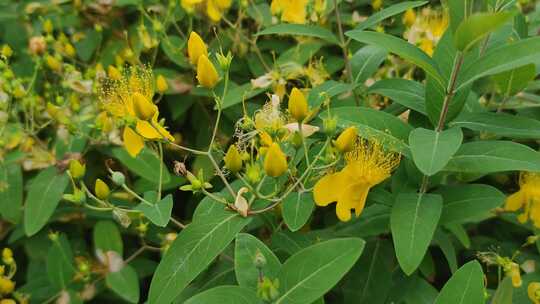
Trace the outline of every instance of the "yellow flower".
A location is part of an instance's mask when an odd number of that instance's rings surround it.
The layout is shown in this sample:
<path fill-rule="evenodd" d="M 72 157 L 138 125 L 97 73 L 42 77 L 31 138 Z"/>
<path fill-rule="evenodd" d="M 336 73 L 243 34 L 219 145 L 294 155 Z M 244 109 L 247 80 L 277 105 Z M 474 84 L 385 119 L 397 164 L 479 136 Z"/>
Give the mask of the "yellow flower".
<path fill-rule="evenodd" d="M 140 135 L 146 139 L 153 140 L 162 139 L 166 139 L 170 141 L 175 141 L 174 137 L 163 127 L 157 122 L 157 116 L 153 116 L 155 117 L 150 121 L 146 121 L 138 120 L 136 126 L 136 130 Z"/>
<path fill-rule="evenodd" d="M 133 109 L 137 117 L 141 120 L 145 121 L 149 120 L 154 116 L 157 111 L 157 106 L 150 101 L 147 97 L 138 92 L 135 92 L 132 97 L 133 99 Z"/>
<path fill-rule="evenodd" d="M 425 38 L 421 40 L 420 45 L 420 49 L 421 49 L 427 54 L 431 57 L 433 55 L 434 49 L 434 45 L 433 41 Z"/>
<path fill-rule="evenodd" d="M 197 65 L 200 57 L 203 55 L 208 57 L 208 53 L 206 45 L 200 36 L 195 32 L 191 32 L 191 33 L 188 40 L 188 56 L 190 60 L 190 61 L 193 65 Z"/>
<path fill-rule="evenodd" d="M 133 130 L 129 127 L 125 127 L 123 133 L 123 140 L 125 148 L 129 154 L 133 157 L 136 157 L 144 147 L 144 142 L 141 136 L 140 136 Z"/>
<path fill-rule="evenodd" d="M 229 9 L 232 3 L 232 0 L 214 0 L 216 5 L 221 9 L 224 10 Z"/>
<path fill-rule="evenodd" d="M 415 9 L 409 9 L 404 13 L 402 21 L 405 26 L 410 27 L 415 23 L 416 18 L 416 14 L 414 10 Z"/>
<path fill-rule="evenodd" d="M 45 59 L 46 61 L 47 66 L 52 70 L 57 72 L 61 70 L 61 62 L 56 58 L 50 55 L 47 55 Z"/>
<path fill-rule="evenodd" d="M 273 15 L 277 15 L 281 13 L 287 7 L 290 0 L 272 0 L 271 5 L 271 12 Z"/>
<path fill-rule="evenodd" d="M 399 164 L 400 158 L 399 154 L 384 151 L 380 143 L 375 140 L 371 141 L 360 139 L 353 150 L 345 155 L 346 165 L 341 171 L 328 174 L 319 180 L 314 187 L 314 197 L 315 203 L 319 206 L 326 206 L 333 202 L 337 202 L 336 207 L 336 214 L 340 221 L 347 221 L 351 219 L 351 209 L 354 209 L 356 216 L 360 215 L 364 207 L 369 190 L 389 177 L 392 171 Z"/>
<path fill-rule="evenodd" d="M 181 5 L 183 9 L 187 12 L 191 14 L 194 10 L 196 5 L 202 3 L 202 0 L 181 0 Z"/>
<path fill-rule="evenodd" d="M 168 90 L 168 85 L 167 81 L 163 75 L 159 75 L 156 80 L 156 87 L 158 92 L 163 94 L 165 92 Z"/>
<path fill-rule="evenodd" d="M 15 283 L 8 278 L 3 276 L 1 277 L 0 278 L 0 294 L 4 294 L 3 295 L 11 293 L 14 289 L 15 287 Z"/>
<path fill-rule="evenodd" d="M 516 211 L 519 209 L 523 208 L 523 213 L 516 218 L 522 223 L 524 223 L 530 218 L 536 228 L 540 228 L 540 173 L 524 172 L 520 174 L 520 190 L 508 197 L 505 204 L 505 210 L 510 211 Z"/>
<path fill-rule="evenodd" d="M 219 79 L 219 76 L 214 66 L 211 62 L 206 55 L 200 55 L 197 66 L 197 78 L 201 86 L 212 89 L 217 83 Z"/>
<path fill-rule="evenodd" d="M 235 145 L 231 145 L 228 150 L 224 158 L 225 166 L 227 169 L 234 173 L 239 172 L 242 168 L 242 158 L 236 146 Z"/>
<path fill-rule="evenodd" d="M 207 0 L 206 7 L 206 13 L 210 19 L 214 22 L 217 22 L 221 20 L 222 16 L 222 12 L 219 8 L 214 0 Z"/>
<path fill-rule="evenodd" d="M 121 73 L 117 68 L 112 65 L 109 65 L 107 69 L 107 71 L 108 77 L 114 80 L 119 80 L 122 78 L 122 74 Z"/>
<path fill-rule="evenodd" d="M 15 300 L 11 299 L 7 298 L 9 299 L 4 299 L 0 300 L 0 304 L 17 304 L 17 302 Z"/>
<path fill-rule="evenodd" d="M 107 184 L 100 179 L 98 178 L 95 183 L 94 191 L 96 196 L 100 199 L 104 200 L 105 199 L 109 196 L 110 192 L 110 190 Z"/>
<path fill-rule="evenodd" d="M 287 164 L 286 155 L 282 151 L 278 143 L 273 143 L 268 149 L 265 157 L 264 164 L 264 169 L 267 175 L 272 177 L 276 177 L 280 176 L 287 171 L 288 166 Z"/>
<path fill-rule="evenodd" d="M 293 88 L 290 95 L 289 99 L 288 108 L 289 112 L 294 119 L 299 122 L 303 121 L 303 120 L 308 114 L 308 105 L 305 97 L 301 91 L 296 88 Z"/>
<path fill-rule="evenodd" d="M 285 22 L 300 24 L 304 24 L 306 21 L 306 8 L 308 1 L 306 0 L 289 0 L 287 5 L 285 7 L 281 16 L 281 20 Z"/>
<path fill-rule="evenodd" d="M 2 260 L 5 264 L 10 265 L 15 263 L 14 259 L 13 258 L 13 253 L 11 249 L 9 248 L 4 248 L 2 251 Z"/>
<path fill-rule="evenodd" d="M 522 280 L 520 274 L 520 268 L 518 264 L 513 262 L 510 264 L 510 268 L 508 272 L 507 273 L 508 276 L 510 276 L 513 287 L 517 288 L 521 287 L 522 283 Z"/>
<path fill-rule="evenodd" d="M 535 304 L 540 304 L 540 283 L 538 282 L 530 282 L 527 288 L 527 293 L 530 300 Z"/>
<path fill-rule="evenodd" d="M 372 0 L 371 5 L 374 10 L 379 10 L 381 9 L 383 4 L 383 0 Z"/>
<path fill-rule="evenodd" d="M 71 175 L 74 179 L 78 179 L 84 176 L 85 174 L 85 169 L 86 169 L 85 165 L 80 163 L 78 160 L 74 159 L 72 159 L 69 164 L 69 171 Z"/>
<path fill-rule="evenodd" d="M 342 153 L 344 153 L 352 151 L 355 146 L 358 134 L 357 129 L 356 127 L 352 126 L 346 129 L 339 135 L 334 144 L 337 150 L 341 152 Z"/>
<path fill-rule="evenodd" d="M 262 131 L 260 132 L 259 133 L 260 141 L 262 146 L 269 147 L 271 144 L 272 146 L 273 141 L 271 137 L 267 132 L 263 131 Z"/>

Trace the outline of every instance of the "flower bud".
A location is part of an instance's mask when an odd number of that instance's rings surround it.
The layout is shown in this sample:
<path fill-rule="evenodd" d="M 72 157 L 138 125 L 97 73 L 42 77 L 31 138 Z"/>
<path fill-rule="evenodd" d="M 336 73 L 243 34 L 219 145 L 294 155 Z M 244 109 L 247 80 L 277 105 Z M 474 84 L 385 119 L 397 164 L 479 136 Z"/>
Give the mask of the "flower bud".
<path fill-rule="evenodd" d="M 412 9 L 409 9 L 404 13 L 402 21 L 405 26 L 410 27 L 415 23 L 416 19 L 416 15 L 415 11 L 411 8 Z"/>
<path fill-rule="evenodd" d="M 51 20 L 49 19 L 47 19 L 43 24 L 43 29 L 45 33 L 50 34 L 52 33 L 53 29 L 53 25 Z"/>
<path fill-rule="evenodd" d="M 118 171 L 114 171 L 111 176 L 112 181 L 118 186 L 121 186 L 125 184 L 125 178 L 124 174 Z"/>
<path fill-rule="evenodd" d="M 11 280 L 6 277 L 0 277 L 0 294 L 9 294 L 13 291 L 15 287 L 15 283 Z"/>
<path fill-rule="evenodd" d="M 167 81 L 163 75 L 159 75 L 156 80 L 156 87 L 158 92 L 162 94 L 168 90 L 168 85 Z"/>
<path fill-rule="evenodd" d="M 535 304 L 540 304 L 540 283 L 538 282 L 530 282 L 527 288 L 527 293 L 530 300 Z"/>
<path fill-rule="evenodd" d="M 211 89 L 216 85 L 219 79 L 219 76 L 213 64 L 206 55 L 201 55 L 199 58 L 197 68 L 197 78 L 201 86 Z"/>
<path fill-rule="evenodd" d="M 46 65 L 52 70 L 55 71 L 60 71 L 62 66 L 61 67 L 61 62 L 56 58 L 50 55 L 47 55 L 45 58 Z"/>
<path fill-rule="evenodd" d="M 194 65 L 198 65 L 199 59 L 202 55 L 207 56 L 208 56 L 208 53 L 206 45 L 202 39 L 197 33 L 192 31 L 190 34 L 188 41 L 188 56 L 190 60 L 190 62 Z"/>
<path fill-rule="evenodd" d="M 341 152 L 341 153 L 345 153 L 350 151 L 353 150 L 355 144 L 357 139 L 357 128 L 353 126 L 350 127 L 346 129 L 339 135 L 334 144 L 337 150 Z"/>
<path fill-rule="evenodd" d="M 323 120 L 323 128 L 325 133 L 329 136 L 333 136 L 336 130 L 337 124 L 337 120 L 333 117 L 328 117 L 324 119 Z"/>
<path fill-rule="evenodd" d="M 122 227 L 127 228 L 131 224 L 131 220 L 126 212 L 115 208 L 113 211 L 113 217 Z"/>
<path fill-rule="evenodd" d="M 28 47 L 30 51 L 31 54 L 36 55 L 40 55 L 44 53 L 47 47 L 47 45 L 44 37 L 42 36 L 35 36 L 30 38 Z"/>
<path fill-rule="evenodd" d="M 510 276 L 513 287 L 517 288 L 521 287 L 522 283 L 522 281 L 520 273 L 520 268 L 518 264 L 513 262 L 512 262 L 509 267 L 509 269 L 507 273 L 508 276 Z"/>
<path fill-rule="evenodd" d="M 259 249 L 256 250 L 254 258 L 253 261 L 253 263 L 256 268 L 260 268 L 264 267 L 267 263 L 267 261 L 265 257 Z"/>
<path fill-rule="evenodd" d="M 253 184 L 255 184 L 259 182 L 261 178 L 261 170 L 258 164 L 254 163 L 256 164 L 247 164 L 246 169 L 246 177 L 249 182 Z"/>
<path fill-rule="evenodd" d="M 10 265 L 14 263 L 13 257 L 13 253 L 11 249 L 6 247 L 2 251 L 2 260 L 5 264 Z"/>
<path fill-rule="evenodd" d="M 280 280 L 276 279 L 273 281 L 267 277 L 265 277 L 262 279 L 263 280 L 258 282 L 257 291 L 257 296 L 267 302 L 272 302 L 278 298 L 279 296 L 279 281 Z"/>
<path fill-rule="evenodd" d="M 267 132 L 263 131 L 262 130 L 259 134 L 260 140 L 261 145 L 267 147 L 269 147 L 271 144 L 272 146 L 273 141 L 271 137 Z"/>
<path fill-rule="evenodd" d="M 301 91 L 297 88 L 293 88 L 290 95 L 289 99 L 288 108 L 290 114 L 296 121 L 301 122 L 308 114 L 308 105 L 305 97 Z"/>
<path fill-rule="evenodd" d="M 0 53 L 3 57 L 8 58 L 12 56 L 13 52 L 13 51 L 9 45 L 5 44 L 4 44 L 1 49 Z"/>
<path fill-rule="evenodd" d="M 85 174 L 86 167 L 85 164 L 81 164 L 78 160 L 72 159 L 69 164 L 69 171 L 73 179 L 78 179 L 82 178 Z"/>
<path fill-rule="evenodd" d="M 222 70 L 226 71 L 227 70 L 228 70 L 230 65 L 232 61 L 232 55 L 230 51 L 226 54 L 228 55 L 225 55 L 221 52 L 217 53 L 216 56 L 218 62 Z"/>
<path fill-rule="evenodd" d="M 264 169 L 267 175 L 272 177 L 276 177 L 280 176 L 285 173 L 288 167 L 287 162 L 286 155 L 282 151 L 278 143 L 273 143 L 269 148 L 266 154 L 264 162 Z"/>
<path fill-rule="evenodd" d="M 228 170 L 234 173 L 239 172 L 242 168 L 242 158 L 236 146 L 237 145 L 231 145 L 228 150 L 224 158 L 225 166 Z"/>
<path fill-rule="evenodd" d="M 17 302 L 13 299 L 9 298 L 5 298 L 1 300 L 0 299 L 0 304 L 17 304 Z M 19 303 L 24 303 L 22 302 L 21 302 Z"/>
<path fill-rule="evenodd" d="M 157 110 L 157 107 L 145 96 L 138 92 L 133 93 L 133 109 L 137 117 L 138 118 L 145 121 L 151 120 Z"/>
<path fill-rule="evenodd" d="M 110 192 L 110 190 L 107 184 L 100 179 L 98 178 L 95 183 L 95 186 L 94 190 L 95 194 L 98 198 L 103 200 L 108 198 L 107 197 L 109 196 Z"/>
<path fill-rule="evenodd" d="M 74 57 L 76 55 L 76 51 L 74 47 L 71 43 L 67 43 L 64 48 L 66 55 L 70 57 Z"/>

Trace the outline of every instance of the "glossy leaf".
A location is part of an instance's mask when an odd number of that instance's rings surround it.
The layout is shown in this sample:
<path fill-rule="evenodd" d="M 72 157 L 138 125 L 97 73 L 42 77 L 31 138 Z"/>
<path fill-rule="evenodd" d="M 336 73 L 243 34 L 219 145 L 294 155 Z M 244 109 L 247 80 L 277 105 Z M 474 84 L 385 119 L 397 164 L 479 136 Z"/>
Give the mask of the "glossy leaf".
<path fill-rule="evenodd" d="M 363 250 L 365 242 L 357 238 L 344 238 L 342 239 L 334 239 L 316 244 L 306 248 L 298 252 L 289 258 L 282 266 L 279 277 L 280 287 L 281 292 L 279 298 L 274 301 L 275 304 L 296 303 L 312 303 L 332 288 L 345 274 L 359 258 Z"/>
<path fill-rule="evenodd" d="M 459 148 L 463 139 L 463 135 L 460 128 L 453 128 L 439 132 L 421 128 L 417 128 L 410 133 L 409 138 L 409 143 L 414 162 L 420 171 L 429 176 L 433 175 L 443 169 L 451 158 Z"/>
<path fill-rule="evenodd" d="M 109 221 L 98 221 L 94 227 L 93 234 L 94 246 L 95 250 L 101 250 L 102 252 L 113 251 L 117 253 L 121 256 L 123 255 L 123 244 L 121 235 L 115 222 Z"/>
<path fill-rule="evenodd" d="M 487 35 L 495 30 L 502 25 L 510 20 L 514 14 L 506 11 L 507 12 L 483 13 L 478 13 L 468 17 L 457 27 L 454 37 L 454 41 L 457 49 L 461 51 L 466 51 L 473 47 L 473 46 Z"/>
<path fill-rule="evenodd" d="M 125 300 L 130 303 L 139 303 L 140 294 L 138 277 L 136 271 L 130 265 L 125 265 L 120 271 L 108 273 L 105 278 L 105 281 L 108 287 L 118 295 Z"/>
<path fill-rule="evenodd" d="M 525 89 L 529 82 L 533 80 L 537 73 L 535 64 L 527 64 L 527 65 L 501 73 L 492 76 L 492 78 L 501 93 L 505 96 L 512 96 Z"/>
<path fill-rule="evenodd" d="M 465 113 L 461 115 L 452 122 L 451 125 L 458 126 L 481 132 L 488 132 L 500 136 L 522 139 L 535 139 L 540 138 L 540 121 L 531 118 L 504 113 L 484 112 L 482 113 Z"/>
<path fill-rule="evenodd" d="M 283 200 L 282 205 L 282 212 L 283 218 L 288 228 L 292 231 L 296 231 L 302 228 L 306 224 L 310 217 L 315 207 L 312 193 L 304 193 L 292 192 Z"/>
<path fill-rule="evenodd" d="M 405 12 L 406 10 L 425 5 L 429 1 L 403 1 L 405 2 L 400 2 L 385 8 L 380 11 L 375 13 L 371 15 L 365 20 L 359 23 L 360 24 L 353 29 L 355 30 L 364 30 L 372 27 L 376 25 L 383 20 L 401 13 Z"/>
<path fill-rule="evenodd" d="M 122 147 L 112 149 L 112 155 L 116 158 L 131 171 L 143 178 L 144 178 L 150 181 L 156 181 L 160 179 L 160 161 L 155 153 L 148 149 L 143 149 L 139 155 L 134 158 L 130 156 L 126 150 Z M 170 175 L 164 164 L 163 167 L 163 175 L 162 182 L 167 184 L 170 180 Z"/>
<path fill-rule="evenodd" d="M 466 172 L 484 174 L 503 171 L 531 171 L 535 172 L 540 171 L 540 152 L 534 150 L 524 145 L 507 141 L 477 141 L 463 144 L 456 154 L 452 158 L 445 169 L 449 171 Z"/>
<path fill-rule="evenodd" d="M 425 103 L 424 101 L 425 97 L 425 93 L 424 86 L 420 83 L 415 81 L 397 78 L 392 78 L 388 79 L 383 79 L 376 82 L 368 88 L 368 94 L 378 94 L 389 98 L 395 102 L 420 113 L 426 114 Z"/>
<path fill-rule="evenodd" d="M 65 235 L 61 234 L 56 240 L 52 241 L 47 254 L 47 272 L 51 285 L 58 289 L 65 289 L 71 282 L 75 273 L 73 253 L 68 240 Z"/>
<path fill-rule="evenodd" d="M 317 26 L 313 25 L 295 24 L 278 24 L 267 28 L 263 30 L 256 34 L 257 35 L 281 34 L 296 35 L 314 37 L 322 39 L 334 44 L 339 44 L 339 41 L 335 35 L 330 31 L 324 28 Z"/>
<path fill-rule="evenodd" d="M 18 223 L 20 220 L 22 215 L 23 193 L 23 179 L 21 167 L 17 163 L 5 164 L 0 164 L 0 213 L 3 218 L 13 223 Z"/>
<path fill-rule="evenodd" d="M 66 173 L 59 173 L 55 167 L 49 167 L 38 174 L 31 182 L 26 199 L 25 203 L 24 224 L 24 228 L 26 235 L 31 236 L 37 233 L 47 222 L 54 212 L 68 184 L 69 179 Z"/>
<path fill-rule="evenodd" d="M 151 282 L 148 303 L 169 303 L 200 273 L 210 264 L 215 257 L 221 253 L 229 243 L 233 240 L 243 227 L 249 223 L 249 219 L 243 218 L 238 214 L 225 210 L 222 205 L 209 199 L 204 199 L 196 209 L 205 209 L 195 216 L 192 223 L 179 233 L 158 266 Z"/>
<path fill-rule="evenodd" d="M 397 258 L 402 270 L 408 275 L 412 274 L 420 264 L 427 250 L 432 239 L 440 217 L 442 208 L 442 200 L 441 196 L 432 194 L 421 194 L 409 193 L 407 194 L 399 194 L 396 198 L 391 215 L 390 222 L 394 245 Z"/>
<path fill-rule="evenodd" d="M 153 191 L 145 192 L 144 198 L 153 205 L 142 202 L 134 208 L 137 210 L 140 210 L 152 223 L 160 227 L 165 227 L 168 223 L 170 219 L 173 206 L 173 199 L 171 194 L 169 194 L 160 200 L 157 200 L 157 192 Z"/>
<path fill-rule="evenodd" d="M 352 56 L 350 60 L 352 72 L 353 74 L 354 82 L 358 84 L 363 83 L 377 70 L 382 62 L 387 58 L 388 52 L 384 49 L 378 46 L 370 45 L 361 48 Z"/>
<path fill-rule="evenodd" d="M 484 297 L 484 279 L 482 269 L 480 265 L 477 261 L 472 261 L 459 268 L 444 286 L 435 301 L 435 304 L 481 304 L 485 302 Z"/>
<path fill-rule="evenodd" d="M 219 286 L 203 292 L 196 295 L 184 302 L 186 304 L 206 304 L 210 303 L 231 304 L 254 304 L 263 303 L 257 296 L 256 292 L 252 289 L 244 287 L 238 286 Z"/>

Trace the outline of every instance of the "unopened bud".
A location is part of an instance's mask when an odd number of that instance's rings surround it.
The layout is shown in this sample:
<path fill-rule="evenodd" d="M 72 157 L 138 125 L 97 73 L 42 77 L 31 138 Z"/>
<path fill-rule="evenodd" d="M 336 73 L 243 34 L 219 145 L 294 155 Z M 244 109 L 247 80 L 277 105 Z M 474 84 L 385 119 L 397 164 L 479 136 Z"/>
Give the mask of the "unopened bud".
<path fill-rule="evenodd" d="M 118 171 L 114 171 L 111 176 L 112 181 L 118 186 L 123 186 L 125 183 L 125 178 L 124 174 Z"/>

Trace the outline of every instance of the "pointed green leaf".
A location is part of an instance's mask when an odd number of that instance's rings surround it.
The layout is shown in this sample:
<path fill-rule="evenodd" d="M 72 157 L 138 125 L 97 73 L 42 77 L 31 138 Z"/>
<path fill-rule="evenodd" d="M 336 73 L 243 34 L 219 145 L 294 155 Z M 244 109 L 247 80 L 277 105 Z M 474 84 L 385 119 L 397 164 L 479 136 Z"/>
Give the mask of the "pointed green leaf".
<path fill-rule="evenodd" d="M 248 223 L 249 219 L 242 217 L 238 214 L 224 209 L 223 205 L 207 198 L 199 203 L 198 209 L 204 210 L 195 213 L 192 223 L 182 230 L 170 247 L 158 266 L 152 280 L 149 293 L 149 304 L 171 303 L 176 296 L 180 294 L 185 287 L 213 261 Z"/>
<path fill-rule="evenodd" d="M 450 279 L 444 286 L 435 301 L 435 304 L 481 304 L 485 302 L 484 295 L 484 280 L 482 268 L 477 261 L 471 261 L 458 269 Z"/>
<path fill-rule="evenodd" d="M 360 24 L 353 29 L 356 30 L 364 30 L 372 27 L 377 24 L 383 20 L 401 13 L 406 11 L 406 10 L 414 8 L 420 6 L 425 5 L 429 1 L 403 1 L 405 2 L 400 2 L 383 9 L 375 13 L 370 16 L 365 20 L 359 23 Z"/>
<path fill-rule="evenodd" d="M 387 50 L 387 51 L 395 54 L 423 69 L 426 73 L 434 77 L 438 81 L 441 86 L 443 86 L 443 80 L 436 64 L 427 54 L 417 47 L 400 38 L 388 34 L 369 31 L 360 31 L 355 30 L 346 32 L 346 35 L 353 39 L 363 43 L 376 45 Z"/>
<path fill-rule="evenodd" d="M 513 299 L 513 289 L 514 289 L 512 285 L 511 278 L 507 276 L 499 283 L 499 285 L 492 299 L 491 304 L 512 304 L 513 302 L 512 297 Z"/>
<path fill-rule="evenodd" d="M 394 245 L 398 261 L 403 271 L 408 275 L 412 274 L 419 266 L 427 250 L 432 239 L 440 217 L 442 208 L 442 199 L 440 195 L 428 194 L 404 193 L 397 196 L 392 211 L 390 221 Z"/>
<path fill-rule="evenodd" d="M 295 24 L 278 24 L 269 27 L 263 30 L 256 34 L 257 36 L 261 35 L 280 34 L 296 35 L 314 37 L 322 39 L 334 44 L 339 44 L 339 40 L 337 38 L 332 32 L 327 29 L 317 26 L 313 25 Z"/>
<path fill-rule="evenodd" d="M 462 51 L 466 51 L 473 47 L 473 46 L 487 35 L 492 32 L 512 18 L 514 14 L 506 11 L 505 12 L 485 13 L 478 13 L 471 16 L 466 19 L 457 27 L 454 38 L 454 42 L 458 50 Z"/>
<path fill-rule="evenodd" d="M 47 222 L 54 212 L 60 200 L 69 181 L 67 174 L 63 173 L 58 173 L 56 167 L 53 166 L 41 171 L 31 182 L 25 203 L 24 224 L 25 232 L 27 236 L 31 236 L 38 232 Z"/>
<path fill-rule="evenodd" d="M 504 171 L 531 171 L 536 172 L 540 171 L 540 152 L 534 150 L 524 145 L 508 141 L 477 141 L 464 144 L 452 158 L 445 169 L 449 171 L 478 173 L 485 174 Z"/>
<path fill-rule="evenodd" d="M 113 251 L 117 253 L 121 256 L 123 255 L 123 243 L 121 235 L 115 222 L 109 221 L 98 221 L 94 227 L 93 234 L 94 246 L 95 250 L 101 250 L 102 252 Z"/>
<path fill-rule="evenodd" d="M 105 280 L 108 287 L 118 295 L 122 298 L 130 303 L 138 303 L 139 301 L 140 294 L 138 277 L 136 271 L 130 265 L 126 265 L 119 271 L 115 272 L 111 272 L 107 274 Z"/>
<path fill-rule="evenodd" d="M 157 192 L 153 191 L 149 191 L 144 194 L 144 199 L 153 204 L 152 205 L 142 202 L 134 208 L 137 210 L 140 210 L 152 223 L 160 227 L 165 227 L 168 223 L 170 219 L 173 206 L 173 201 L 171 193 L 157 202 Z"/>
<path fill-rule="evenodd" d="M 298 193 L 300 192 L 292 192 L 283 200 L 282 205 L 282 212 L 283 218 L 289 229 L 294 232 L 302 228 L 306 224 L 310 217 L 314 209 L 315 205 L 313 198 L 313 194 L 310 192 Z"/>
<path fill-rule="evenodd" d="M 376 82 L 368 88 L 368 94 L 378 94 L 390 98 L 395 102 L 420 113 L 426 114 L 425 101 L 425 90 L 423 85 L 418 82 L 410 80 L 397 78 L 392 78 L 388 79 L 383 79 Z"/>
<path fill-rule="evenodd" d="M 56 240 L 54 240 L 49 248 L 47 255 L 47 261 L 46 268 L 50 283 L 59 290 L 64 289 L 70 284 L 75 273 L 73 253 L 66 235 L 60 234 Z"/>
<path fill-rule="evenodd" d="M 536 75 L 536 64 L 529 64 L 521 67 L 491 76 L 501 93 L 505 96 L 512 96 L 516 94 L 527 87 L 528 83 L 534 79 Z"/>
<path fill-rule="evenodd" d="M 417 128 L 410 133 L 409 138 L 409 144 L 413 158 L 413 161 L 421 172 L 429 176 L 433 175 L 443 169 L 451 158 L 459 148 L 463 139 L 463 135 L 460 128 L 453 128 L 439 132 L 421 128 Z"/>
<path fill-rule="evenodd" d="M 384 49 L 378 46 L 370 45 L 361 48 L 354 54 L 350 60 L 352 72 L 353 74 L 354 82 L 358 84 L 363 84 L 379 67 L 382 62 L 387 58 L 388 52 Z"/>
<path fill-rule="evenodd" d="M 146 148 L 141 151 L 141 153 L 134 158 L 129 155 L 125 148 L 121 147 L 116 148 L 112 149 L 112 155 L 116 158 L 131 171 L 143 178 L 144 178 L 150 181 L 154 181 L 160 180 L 160 165 L 164 166 L 163 167 L 163 171 L 162 182 L 167 184 L 170 180 L 170 175 L 165 165 L 161 164 L 159 159 L 155 153 L 150 150 Z"/>
<path fill-rule="evenodd" d="M 255 265 L 255 258 L 260 254 L 266 261 L 264 265 L 261 269 L 265 276 L 273 280 L 273 279 L 277 278 L 281 265 L 280 261 L 275 255 L 265 244 L 255 237 L 249 234 L 241 233 L 237 235 L 235 243 L 235 254 L 234 259 L 236 278 L 239 285 L 245 287 L 247 287 L 256 290 L 259 277 L 259 271 Z"/>
<path fill-rule="evenodd" d="M 334 239 L 316 244 L 306 248 L 298 252 L 289 258 L 282 266 L 279 277 L 280 289 L 280 296 L 272 303 L 277 304 L 302 303 L 312 303 L 329 291 L 349 270 L 359 258 L 363 250 L 365 243 L 363 240 L 356 238 L 344 238 L 342 239 Z"/>
<path fill-rule="evenodd" d="M 540 121 L 531 118 L 503 113 L 486 112 L 482 113 L 464 113 L 451 122 L 451 125 L 458 126 L 481 132 L 488 132 L 496 135 L 519 139 L 536 139 L 540 138 Z"/>

